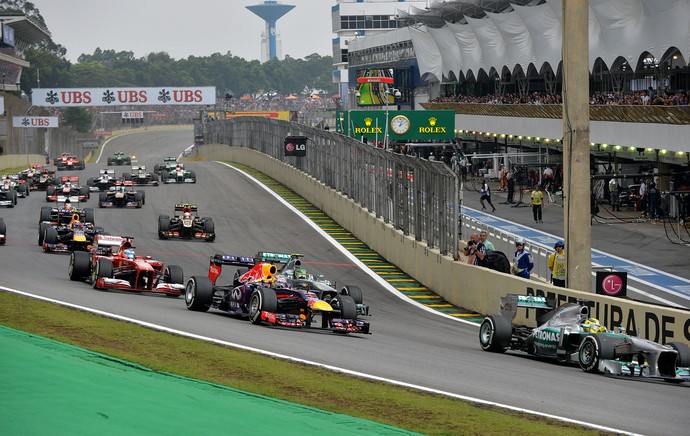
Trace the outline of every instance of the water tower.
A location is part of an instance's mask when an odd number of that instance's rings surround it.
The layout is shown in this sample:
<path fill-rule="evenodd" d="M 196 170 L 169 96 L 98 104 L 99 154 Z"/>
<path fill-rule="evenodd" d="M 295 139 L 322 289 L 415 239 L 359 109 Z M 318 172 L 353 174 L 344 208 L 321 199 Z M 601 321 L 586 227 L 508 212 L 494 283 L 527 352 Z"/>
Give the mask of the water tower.
<path fill-rule="evenodd" d="M 294 5 L 289 5 L 281 4 L 274 0 L 267 0 L 261 4 L 245 7 L 253 13 L 263 19 L 266 23 L 266 37 L 268 41 L 268 61 L 277 57 L 276 42 L 276 21 L 295 7 Z"/>

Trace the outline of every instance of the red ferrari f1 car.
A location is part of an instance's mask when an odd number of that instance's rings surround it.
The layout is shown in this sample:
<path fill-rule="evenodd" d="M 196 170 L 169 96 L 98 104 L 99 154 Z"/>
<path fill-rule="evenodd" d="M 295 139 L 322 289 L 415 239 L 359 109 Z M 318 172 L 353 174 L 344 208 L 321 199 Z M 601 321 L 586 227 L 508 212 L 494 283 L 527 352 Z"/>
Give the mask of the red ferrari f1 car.
<path fill-rule="evenodd" d="M 68 272 L 69 278 L 74 281 L 90 281 L 94 289 L 104 289 L 111 288 L 132 291 L 162 293 L 169 296 L 176 297 L 183 294 L 185 288 L 182 267 L 175 265 L 164 266 L 163 262 L 153 259 L 149 256 L 137 256 L 134 251 L 133 238 L 107 235 L 96 235 L 90 252 L 72 252 Z"/>

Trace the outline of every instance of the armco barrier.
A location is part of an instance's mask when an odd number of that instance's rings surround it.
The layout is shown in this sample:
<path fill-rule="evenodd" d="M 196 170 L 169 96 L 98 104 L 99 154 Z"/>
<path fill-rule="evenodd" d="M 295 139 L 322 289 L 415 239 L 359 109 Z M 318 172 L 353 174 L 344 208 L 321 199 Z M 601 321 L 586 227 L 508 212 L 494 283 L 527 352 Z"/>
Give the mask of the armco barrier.
<path fill-rule="evenodd" d="M 266 174 L 288 187 L 323 211 L 367 245 L 445 299 L 454 304 L 482 313 L 490 314 L 499 312 L 499 298 L 509 293 L 545 295 L 556 298 L 558 302 L 574 301 L 584 299 L 589 301 L 592 316 L 596 317 L 609 328 L 621 326 L 638 335 L 662 343 L 677 341 L 690 343 L 690 312 L 678 309 L 657 306 L 556 287 L 546 283 L 528 280 L 459 262 L 448 256 L 441 255 L 437 249 L 428 248 L 425 244 L 405 235 L 344 196 L 294 167 L 260 152 L 243 147 L 210 144 L 197 147 L 190 160 L 216 160 L 237 162 L 251 167 Z M 515 322 L 531 325 L 535 323 L 533 315 L 520 310 Z"/>

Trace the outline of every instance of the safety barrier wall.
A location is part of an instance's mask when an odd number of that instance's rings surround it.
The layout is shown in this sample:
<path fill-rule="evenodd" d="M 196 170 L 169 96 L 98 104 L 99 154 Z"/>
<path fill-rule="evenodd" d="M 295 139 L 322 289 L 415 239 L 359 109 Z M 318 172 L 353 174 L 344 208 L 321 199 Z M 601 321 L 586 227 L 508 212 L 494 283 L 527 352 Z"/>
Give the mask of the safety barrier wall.
<path fill-rule="evenodd" d="M 349 198 L 292 165 L 255 150 L 244 147 L 210 144 L 197 147 L 190 159 L 232 161 L 254 168 L 270 176 L 291 189 L 322 210 L 359 239 L 391 262 L 453 304 L 481 313 L 493 314 L 499 312 L 499 298 L 509 293 L 543 295 L 555 298 L 560 303 L 582 299 L 589 300 L 590 313 L 611 329 L 620 326 L 643 337 L 659 342 L 679 341 L 690 343 L 690 312 L 672 308 L 662 307 L 557 287 L 540 281 L 528 280 L 459 262 L 393 227 Z M 518 324 L 535 325 L 534 314 L 521 310 L 515 320 Z"/>
<path fill-rule="evenodd" d="M 28 155 L 41 155 L 40 160 L 34 161 L 32 157 L 28 163 L 46 163 L 46 155 L 51 161 L 63 153 L 67 152 L 83 159 L 90 150 L 84 148 L 80 140 L 85 139 L 94 139 L 90 133 L 80 133 L 68 127 L 48 128 L 26 128 L 12 127 L 12 117 L 33 116 L 58 116 L 48 112 L 43 108 L 32 106 L 30 102 L 8 93 L 2 93 L 5 103 L 5 116 L 0 116 L 0 123 L 5 125 L 0 127 L 0 146 L 3 150 L 0 154 L 0 168 L 10 168 L 25 165 Z M 10 165 L 16 160 L 18 161 L 18 165 Z"/>

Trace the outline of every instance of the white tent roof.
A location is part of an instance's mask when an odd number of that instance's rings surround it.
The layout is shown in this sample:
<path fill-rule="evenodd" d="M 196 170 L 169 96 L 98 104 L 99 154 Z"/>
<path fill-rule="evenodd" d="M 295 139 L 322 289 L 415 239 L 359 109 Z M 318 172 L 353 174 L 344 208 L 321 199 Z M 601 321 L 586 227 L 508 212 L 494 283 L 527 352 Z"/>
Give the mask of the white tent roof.
<path fill-rule="evenodd" d="M 489 74 L 493 68 L 500 73 L 505 66 L 512 72 L 520 65 L 525 73 L 531 64 L 539 72 L 546 62 L 556 72 L 561 61 L 562 29 L 562 0 L 544 0 L 540 3 L 521 1 L 513 3 L 503 0 L 488 1 L 476 0 L 432 2 L 428 10 L 399 15 L 399 19 L 412 25 L 410 32 L 421 74 L 432 74 L 440 80 L 453 72 L 456 78 L 471 71 L 476 77 L 480 69 Z M 589 65 L 590 71 L 599 57 L 609 68 L 622 56 L 634 69 L 643 53 L 647 52 L 660 60 L 673 48 L 677 49 L 686 61 L 690 53 L 690 0 L 589 0 Z"/>

